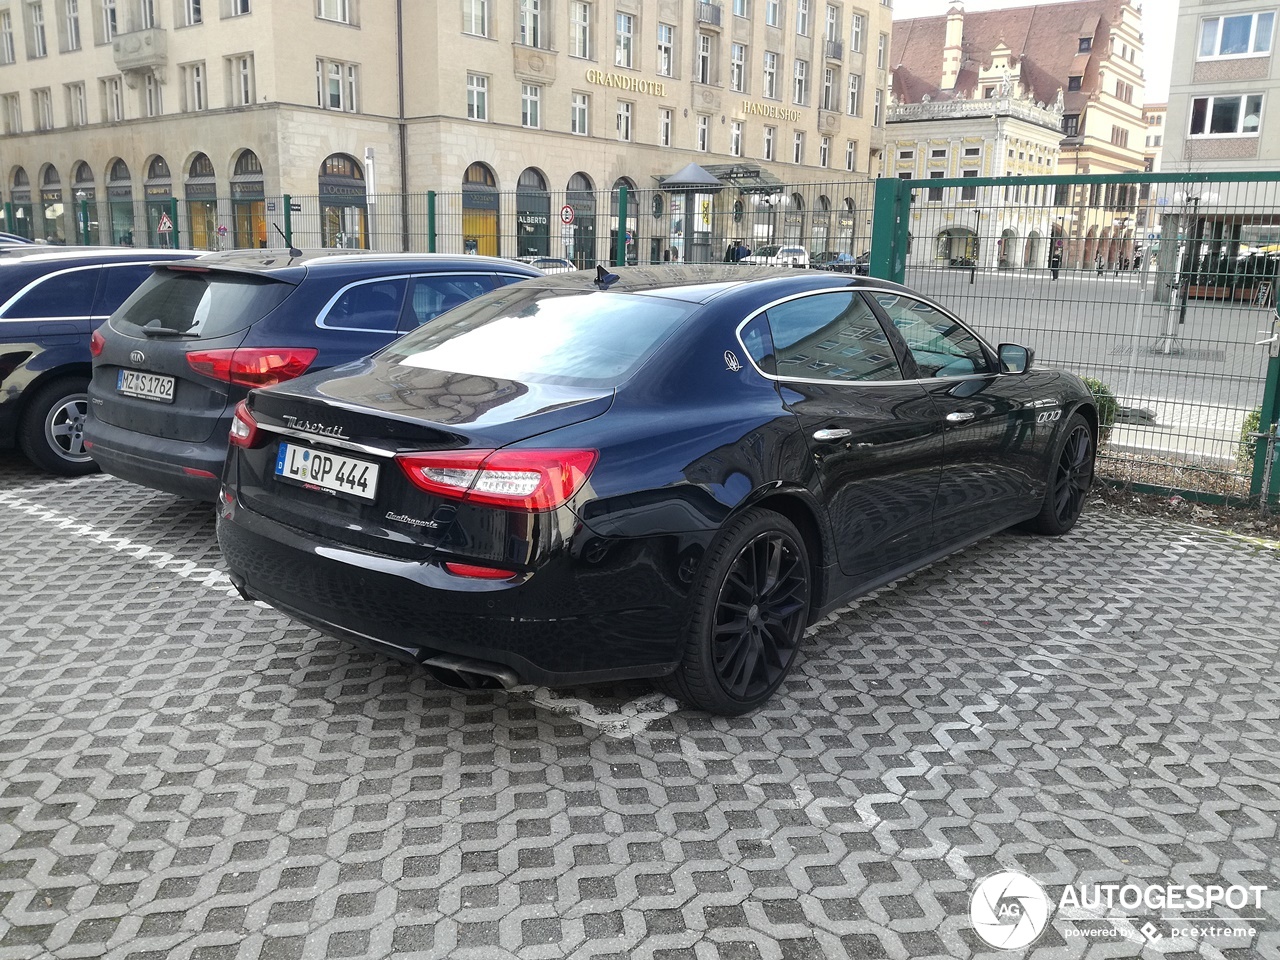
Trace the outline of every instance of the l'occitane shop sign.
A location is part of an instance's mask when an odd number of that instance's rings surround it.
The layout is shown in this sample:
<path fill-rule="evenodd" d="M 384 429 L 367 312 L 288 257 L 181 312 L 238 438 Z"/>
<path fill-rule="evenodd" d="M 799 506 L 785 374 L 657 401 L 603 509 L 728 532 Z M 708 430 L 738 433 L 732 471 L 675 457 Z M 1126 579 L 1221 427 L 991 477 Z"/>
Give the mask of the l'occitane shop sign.
<path fill-rule="evenodd" d="M 668 96 L 665 82 L 650 80 L 628 74 L 608 72 L 593 68 L 586 71 L 585 78 L 587 82 L 626 91 L 662 97 Z"/>

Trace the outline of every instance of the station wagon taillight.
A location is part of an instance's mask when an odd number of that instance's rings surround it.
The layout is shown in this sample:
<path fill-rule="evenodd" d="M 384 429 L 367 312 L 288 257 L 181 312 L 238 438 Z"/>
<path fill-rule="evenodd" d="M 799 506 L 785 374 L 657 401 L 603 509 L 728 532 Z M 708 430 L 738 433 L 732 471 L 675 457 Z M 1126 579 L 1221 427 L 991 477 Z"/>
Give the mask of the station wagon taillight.
<path fill-rule="evenodd" d="M 513 450 L 469 450 L 398 455 L 396 459 L 407 476 L 420 489 L 442 497 L 526 512 L 534 512 L 554 509 L 569 500 L 585 484 L 598 458 L 598 451 L 589 449 Z"/>
<path fill-rule="evenodd" d="M 250 348 L 234 348 L 191 352 L 187 354 L 188 364 L 195 372 L 221 381 L 251 388 L 268 386 L 296 378 L 306 372 L 318 353 L 318 349 L 297 347 Z"/>

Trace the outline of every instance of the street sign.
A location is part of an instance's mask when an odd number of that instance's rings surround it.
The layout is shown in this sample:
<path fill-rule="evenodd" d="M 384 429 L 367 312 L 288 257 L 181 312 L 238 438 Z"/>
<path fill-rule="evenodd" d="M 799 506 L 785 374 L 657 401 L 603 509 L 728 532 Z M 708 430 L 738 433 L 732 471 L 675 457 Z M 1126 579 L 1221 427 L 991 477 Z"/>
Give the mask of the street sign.
<path fill-rule="evenodd" d="M 163 233 L 170 233 L 174 230 L 172 221 L 167 212 L 162 212 L 157 228 L 158 232 Z"/>
<path fill-rule="evenodd" d="M 575 215 L 572 206 L 566 203 L 561 209 L 560 214 L 561 222 L 566 225 L 571 225 L 574 221 Z"/>
<path fill-rule="evenodd" d="M 276 201 L 266 201 L 266 212 L 276 212 Z"/>

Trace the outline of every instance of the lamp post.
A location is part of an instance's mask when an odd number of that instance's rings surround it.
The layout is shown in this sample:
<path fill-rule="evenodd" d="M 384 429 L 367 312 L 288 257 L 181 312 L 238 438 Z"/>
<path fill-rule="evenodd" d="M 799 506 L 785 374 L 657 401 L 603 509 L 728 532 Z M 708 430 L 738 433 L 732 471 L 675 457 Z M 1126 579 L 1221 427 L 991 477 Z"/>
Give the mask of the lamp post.
<path fill-rule="evenodd" d="M 975 281 L 977 264 L 980 253 L 980 232 L 982 212 L 980 208 L 975 208 L 975 222 L 974 241 L 971 262 L 970 285 L 973 285 Z"/>
<path fill-rule="evenodd" d="M 85 191 L 81 189 L 75 192 L 75 196 L 77 203 L 77 216 L 80 236 L 83 243 L 86 247 L 89 243 L 89 228 L 87 204 Z"/>

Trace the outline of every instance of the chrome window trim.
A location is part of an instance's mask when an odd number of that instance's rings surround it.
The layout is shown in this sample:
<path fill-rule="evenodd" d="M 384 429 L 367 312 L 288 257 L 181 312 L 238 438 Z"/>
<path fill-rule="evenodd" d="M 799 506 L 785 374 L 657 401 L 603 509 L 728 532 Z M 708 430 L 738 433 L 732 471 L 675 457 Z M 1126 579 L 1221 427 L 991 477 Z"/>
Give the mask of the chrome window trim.
<path fill-rule="evenodd" d="M 385 459 L 394 459 L 395 453 L 382 449 L 331 436 L 305 432 L 286 427 L 258 422 L 257 428 L 261 430 L 308 442 L 313 445 L 324 444 Z"/>
<path fill-rule="evenodd" d="M 12 322 L 32 321 L 45 322 L 52 320 L 85 319 L 92 319 L 95 315 L 91 314 L 87 317 L 43 317 L 9 318 L 4 315 L 15 303 L 37 286 L 53 278 L 77 272 L 102 269 L 106 264 L 96 263 L 75 266 L 44 274 L 34 279 L 12 296 L 0 306 L 0 319 Z M 97 293 L 95 288 L 95 299 Z"/>
<path fill-rule="evenodd" d="M 369 278 L 362 278 L 351 282 L 338 289 L 317 315 L 315 324 L 319 329 L 352 332 L 356 332 L 394 336 L 399 334 L 399 316 L 396 326 L 389 331 L 371 328 L 331 325 L 326 322 L 328 316 L 337 301 L 350 290 L 362 285 L 397 280 L 411 281 L 416 274 L 405 274 L 385 275 Z M 402 296 L 401 307 L 401 316 L 403 313 L 404 301 Z M 404 293 L 408 293 L 407 286 Z"/>

